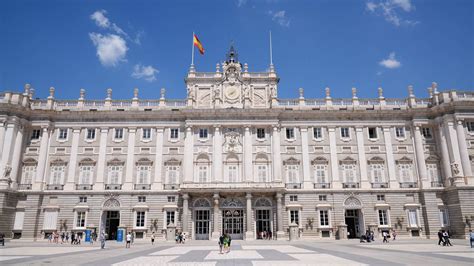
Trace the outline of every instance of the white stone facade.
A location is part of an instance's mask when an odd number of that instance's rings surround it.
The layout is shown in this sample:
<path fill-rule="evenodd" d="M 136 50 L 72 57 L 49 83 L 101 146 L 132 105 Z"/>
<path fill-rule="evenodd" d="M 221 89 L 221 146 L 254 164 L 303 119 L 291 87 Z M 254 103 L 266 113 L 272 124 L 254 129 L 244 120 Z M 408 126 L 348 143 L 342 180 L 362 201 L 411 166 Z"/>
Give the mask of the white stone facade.
<path fill-rule="evenodd" d="M 140 100 L 136 88 L 132 100 L 114 100 L 109 88 L 106 100 L 87 100 L 83 89 L 78 100 L 57 100 L 52 87 L 47 100 L 33 99 L 33 89 L 27 84 L 24 93 L 3 92 L 0 102 L 0 170 L 0 231 L 15 238 L 38 239 L 54 231 L 104 230 L 113 238 L 118 227 L 133 230 L 137 238 L 150 236 L 152 232 L 165 238 L 167 229 L 175 227 L 195 239 L 216 238 L 222 232 L 228 232 L 236 239 L 253 239 L 262 237 L 262 231 L 271 232 L 272 238 L 287 239 L 291 222 L 296 223 L 301 238 L 333 238 L 358 237 L 368 229 L 376 231 L 395 230 L 403 237 L 434 236 L 440 228 L 449 229 L 454 236 L 463 237 L 471 227 L 471 221 L 474 217 L 474 178 L 473 173 L 474 141 L 474 92 L 451 91 L 439 92 L 434 82 L 430 90 L 430 98 L 424 99 L 416 98 L 410 86 L 407 99 L 385 99 L 381 88 L 377 99 L 359 99 L 354 88 L 352 99 L 333 99 L 327 87 L 325 99 L 306 99 L 302 88 L 298 99 L 278 99 L 277 92 L 279 79 L 272 64 L 269 72 L 255 73 L 248 71 L 248 65 L 239 63 L 232 47 L 225 62 L 212 73 L 197 72 L 192 65 L 186 79 L 187 98 L 182 100 L 168 100 L 162 88 L 159 100 Z"/>

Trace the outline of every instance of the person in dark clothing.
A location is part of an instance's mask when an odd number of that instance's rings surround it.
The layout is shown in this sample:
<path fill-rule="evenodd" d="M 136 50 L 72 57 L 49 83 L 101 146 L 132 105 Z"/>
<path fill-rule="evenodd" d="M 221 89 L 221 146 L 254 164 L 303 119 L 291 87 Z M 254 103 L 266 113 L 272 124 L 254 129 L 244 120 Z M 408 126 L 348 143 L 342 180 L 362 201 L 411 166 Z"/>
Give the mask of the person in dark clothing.
<path fill-rule="evenodd" d="M 443 230 L 443 234 L 444 244 L 446 246 L 454 246 L 451 243 L 449 237 L 450 239 L 450 237 L 449 233 Z"/>
<path fill-rule="evenodd" d="M 220 254 L 223 254 L 224 240 L 224 236 L 222 233 L 219 238 L 218 243 L 220 251 Z"/>
<path fill-rule="evenodd" d="M 444 247 L 445 243 L 443 239 L 443 234 L 441 230 L 439 230 L 438 232 L 438 236 L 439 242 L 438 240 L 438 245 L 442 245 L 440 244 L 442 243 Z"/>

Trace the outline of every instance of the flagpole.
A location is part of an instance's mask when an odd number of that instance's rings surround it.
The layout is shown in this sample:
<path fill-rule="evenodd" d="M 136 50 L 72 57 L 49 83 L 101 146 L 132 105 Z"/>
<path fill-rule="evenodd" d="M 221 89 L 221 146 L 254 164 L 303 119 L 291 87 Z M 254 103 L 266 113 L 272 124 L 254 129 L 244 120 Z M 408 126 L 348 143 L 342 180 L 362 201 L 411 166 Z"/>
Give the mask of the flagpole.
<path fill-rule="evenodd" d="M 192 48 L 192 59 L 191 66 L 194 66 L 194 33 L 193 31 L 193 35 Z"/>

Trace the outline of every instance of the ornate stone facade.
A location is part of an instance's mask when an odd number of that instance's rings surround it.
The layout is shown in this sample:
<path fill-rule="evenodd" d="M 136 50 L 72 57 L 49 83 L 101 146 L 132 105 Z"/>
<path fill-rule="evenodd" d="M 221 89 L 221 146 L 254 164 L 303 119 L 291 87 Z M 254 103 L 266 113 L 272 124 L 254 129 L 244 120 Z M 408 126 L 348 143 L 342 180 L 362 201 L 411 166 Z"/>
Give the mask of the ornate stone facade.
<path fill-rule="evenodd" d="M 463 237 L 470 228 L 474 213 L 474 178 L 472 173 L 474 150 L 474 93 L 451 90 L 439 92 L 434 82 L 430 90 L 430 98 L 423 99 L 414 97 L 412 86 L 408 88 L 409 96 L 405 99 L 387 99 L 380 88 L 376 99 L 358 99 L 356 88 L 352 89 L 352 99 L 334 99 L 326 87 L 324 99 L 306 99 L 302 88 L 298 99 L 281 99 L 277 97 L 279 79 L 272 64 L 267 72 L 249 72 L 248 65 L 239 63 L 235 49 L 231 47 L 225 62 L 217 65 L 215 72 L 197 72 L 192 66 L 186 78 L 187 99 L 169 101 L 165 96 L 165 89 L 161 89 L 159 99 L 139 99 L 138 89 L 134 89 L 132 100 L 112 100 L 112 89 L 108 89 L 105 100 L 88 100 L 82 88 L 78 100 L 60 100 L 55 98 L 55 89 L 51 87 L 48 99 L 34 99 L 32 87 L 26 84 L 24 93 L 2 92 L 0 102 L 0 208 L 0 231 L 13 238 L 40 239 L 55 231 L 105 231 L 114 239 L 118 227 L 133 231 L 137 238 L 148 237 L 153 233 L 165 236 L 169 225 L 188 233 L 192 239 L 214 239 L 222 232 L 228 232 L 235 238 L 253 239 L 268 235 L 278 239 L 287 239 L 290 222 L 298 224 L 300 238 L 333 238 L 358 237 L 368 229 L 379 232 L 396 230 L 401 237 L 433 237 L 440 228 L 447 229 L 457 237 Z"/>

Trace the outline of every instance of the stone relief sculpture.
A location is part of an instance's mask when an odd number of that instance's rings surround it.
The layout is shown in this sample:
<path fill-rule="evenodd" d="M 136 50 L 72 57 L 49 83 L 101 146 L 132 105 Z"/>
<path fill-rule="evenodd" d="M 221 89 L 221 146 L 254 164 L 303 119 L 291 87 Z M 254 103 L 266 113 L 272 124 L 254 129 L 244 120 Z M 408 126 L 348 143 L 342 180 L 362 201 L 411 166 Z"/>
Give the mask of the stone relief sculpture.
<path fill-rule="evenodd" d="M 238 153 L 242 151 L 242 146 L 239 140 L 239 136 L 238 133 L 234 132 L 229 132 L 225 134 L 224 152 L 231 152 Z"/>
<path fill-rule="evenodd" d="M 459 176 L 460 172 L 459 168 L 459 164 L 456 162 L 452 162 L 451 165 L 451 169 L 454 177 L 455 176 Z"/>
<path fill-rule="evenodd" d="M 5 179 L 9 179 L 10 177 L 10 173 L 11 175 L 12 168 L 11 166 L 7 164 L 4 168 L 4 173 L 3 175 Z"/>

